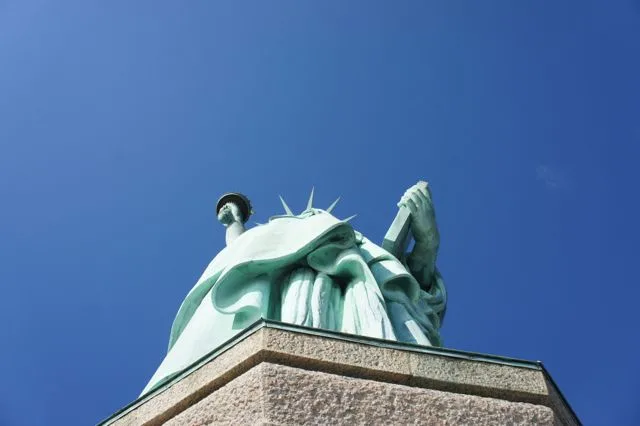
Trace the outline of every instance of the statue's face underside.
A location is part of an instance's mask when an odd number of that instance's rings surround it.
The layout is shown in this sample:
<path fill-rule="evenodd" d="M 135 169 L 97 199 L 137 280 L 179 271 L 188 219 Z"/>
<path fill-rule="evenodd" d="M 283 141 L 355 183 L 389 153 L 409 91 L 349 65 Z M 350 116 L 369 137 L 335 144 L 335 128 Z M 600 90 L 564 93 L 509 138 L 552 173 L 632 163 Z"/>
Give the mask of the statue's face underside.
<path fill-rule="evenodd" d="M 314 215 L 323 214 L 331 214 L 326 211 L 321 209 L 312 208 L 304 211 L 298 215 L 276 215 L 269 218 L 269 221 L 276 220 L 282 218 L 294 218 L 303 219 L 314 216 Z"/>

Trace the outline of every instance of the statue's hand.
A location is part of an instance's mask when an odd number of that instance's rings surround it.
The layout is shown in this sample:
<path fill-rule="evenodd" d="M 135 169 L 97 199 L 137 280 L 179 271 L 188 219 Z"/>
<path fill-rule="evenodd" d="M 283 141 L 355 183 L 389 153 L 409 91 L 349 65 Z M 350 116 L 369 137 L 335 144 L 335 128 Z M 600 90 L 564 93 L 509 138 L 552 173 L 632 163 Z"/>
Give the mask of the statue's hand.
<path fill-rule="evenodd" d="M 223 205 L 218 214 L 218 219 L 226 228 L 230 225 L 235 222 L 242 223 L 242 214 L 239 208 L 236 204 L 232 203 L 227 203 Z"/>
<path fill-rule="evenodd" d="M 439 242 L 439 237 L 436 223 L 434 210 L 430 191 L 426 182 L 421 181 L 408 189 L 402 197 L 398 205 L 400 207 L 405 207 L 409 209 L 411 213 L 411 225 L 412 233 L 416 243 L 425 244 L 429 246 L 433 245 L 437 246 Z"/>

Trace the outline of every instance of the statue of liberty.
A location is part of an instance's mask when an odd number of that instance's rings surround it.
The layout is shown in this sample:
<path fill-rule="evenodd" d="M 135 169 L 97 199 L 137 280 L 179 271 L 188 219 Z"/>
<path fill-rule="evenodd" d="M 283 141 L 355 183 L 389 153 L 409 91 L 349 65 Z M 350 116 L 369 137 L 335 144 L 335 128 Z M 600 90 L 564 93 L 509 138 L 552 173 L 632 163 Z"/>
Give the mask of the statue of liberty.
<path fill-rule="evenodd" d="M 446 309 L 446 293 L 443 281 L 435 265 L 439 241 L 431 192 L 426 182 L 421 181 L 407 190 L 398 203 L 399 211 L 381 246 L 372 243 L 348 223 L 349 219 L 341 220 L 331 214 L 338 200 L 325 210 L 313 208 L 313 190 L 304 212 L 295 215 L 281 196 L 285 214 L 271 217 L 267 223 L 246 230 L 245 225 L 252 212 L 249 200 L 241 194 L 231 193 L 220 198 L 217 208 L 218 219 L 226 228 L 226 247 L 217 254 L 181 305 L 172 327 L 167 355 L 141 394 L 146 393 L 164 383 L 244 329 L 262 318 L 305 326 L 382 339 L 437 346 L 441 345 L 439 331 Z M 411 237 L 414 241 L 412 251 L 405 252 Z"/>

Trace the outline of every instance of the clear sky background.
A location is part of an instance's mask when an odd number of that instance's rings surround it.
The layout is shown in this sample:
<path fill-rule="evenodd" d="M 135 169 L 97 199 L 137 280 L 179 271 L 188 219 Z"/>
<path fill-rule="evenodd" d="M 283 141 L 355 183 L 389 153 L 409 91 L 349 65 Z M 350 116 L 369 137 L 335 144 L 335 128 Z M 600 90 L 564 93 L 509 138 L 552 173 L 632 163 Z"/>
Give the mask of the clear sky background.
<path fill-rule="evenodd" d="M 380 241 L 395 214 L 397 201 L 407 187 L 423 177 L 432 184 L 442 239 L 439 264 L 451 295 L 443 332 L 446 347 L 543 361 L 585 424 L 640 424 L 639 262 L 640 106 L 640 3 L 636 1 L 333 1 L 212 2 L 0 0 L 0 411 L 0 425 L 85 425 L 94 424 L 136 398 L 165 355 L 171 323 L 183 298 L 224 242 L 223 227 L 215 220 L 214 205 L 220 193 L 239 190 L 252 198 L 258 222 L 281 211 L 277 195 L 284 195 L 292 207 L 301 210 L 314 184 L 319 207 L 326 207 L 338 194 L 344 198 L 335 213 L 342 218 L 358 212 L 353 225 L 374 241 Z"/>

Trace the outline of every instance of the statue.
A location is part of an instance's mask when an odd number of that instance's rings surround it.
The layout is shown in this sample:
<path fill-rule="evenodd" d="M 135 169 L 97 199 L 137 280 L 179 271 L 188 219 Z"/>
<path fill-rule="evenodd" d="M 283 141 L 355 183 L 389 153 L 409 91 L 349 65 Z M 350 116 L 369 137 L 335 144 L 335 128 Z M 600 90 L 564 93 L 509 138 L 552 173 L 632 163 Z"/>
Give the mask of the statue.
<path fill-rule="evenodd" d="M 285 214 L 271 217 L 268 223 L 248 229 L 244 227 L 252 212 L 250 201 L 240 193 L 225 194 L 219 201 L 217 208 L 218 219 L 226 228 L 226 246 L 212 261 L 183 302 L 172 326 L 168 353 L 142 394 L 161 385 L 247 327 L 262 318 L 300 325 L 377 338 L 427 345 L 441 346 L 439 331 L 446 309 L 446 292 L 442 278 L 435 265 L 439 241 L 431 192 L 426 182 L 421 181 L 407 190 L 398 203 L 399 211 L 381 247 L 371 242 L 348 223 L 350 219 L 340 220 L 331 214 L 339 199 L 324 211 L 313 207 L 313 189 L 305 211 L 296 216 L 281 197 Z M 411 235 L 415 243 L 410 253 L 404 253 Z"/>

